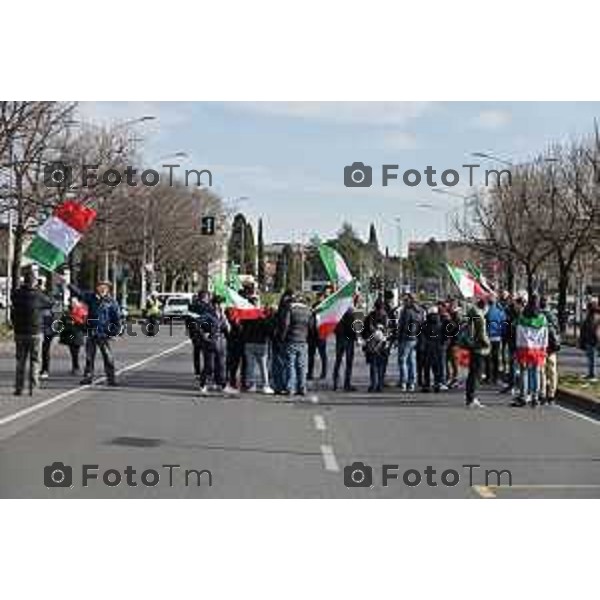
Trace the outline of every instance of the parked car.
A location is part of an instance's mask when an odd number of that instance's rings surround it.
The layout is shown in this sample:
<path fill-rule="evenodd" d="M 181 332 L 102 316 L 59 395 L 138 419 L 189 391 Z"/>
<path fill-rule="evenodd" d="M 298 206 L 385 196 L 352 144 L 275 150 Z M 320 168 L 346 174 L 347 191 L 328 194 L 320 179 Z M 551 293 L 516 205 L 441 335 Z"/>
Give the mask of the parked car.
<path fill-rule="evenodd" d="M 181 295 L 182 296 L 171 296 L 166 299 L 162 307 L 162 318 L 185 317 L 188 313 L 191 300 L 189 297 Z"/>

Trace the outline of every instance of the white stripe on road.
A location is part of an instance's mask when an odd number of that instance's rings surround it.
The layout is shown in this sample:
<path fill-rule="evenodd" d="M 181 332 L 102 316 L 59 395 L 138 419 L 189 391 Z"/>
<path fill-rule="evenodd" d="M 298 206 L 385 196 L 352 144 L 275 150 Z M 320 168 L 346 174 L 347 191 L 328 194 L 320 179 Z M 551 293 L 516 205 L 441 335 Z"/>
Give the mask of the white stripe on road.
<path fill-rule="evenodd" d="M 61 393 L 57 395 L 33 405 L 0 419 L 0 426 L 5 425 L 37 411 L 63 399 L 82 391 L 93 387 L 93 384 L 89 385 L 82 385 L 78 387 Z M 172 347 L 134 363 L 126 366 L 116 372 L 117 376 L 134 369 L 169 354 L 190 343 L 188 339 Z M 106 379 L 103 377 L 96 380 L 95 383 Z"/>
<path fill-rule="evenodd" d="M 324 463 L 325 469 L 329 471 L 339 472 L 339 468 L 332 446 L 328 445 L 321 445 L 321 451 Z"/>
<path fill-rule="evenodd" d="M 556 405 L 556 407 L 565 412 L 571 415 L 585 420 L 593 423 L 596 425 L 600 425 L 600 421 L 584 414 L 564 407 L 560 405 Z"/>
<path fill-rule="evenodd" d="M 326 423 L 324 417 L 318 414 L 313 416 L 313 419 L 316 430 L 321 431 L 326 431 L 327 427 L 326 428 Z"/>

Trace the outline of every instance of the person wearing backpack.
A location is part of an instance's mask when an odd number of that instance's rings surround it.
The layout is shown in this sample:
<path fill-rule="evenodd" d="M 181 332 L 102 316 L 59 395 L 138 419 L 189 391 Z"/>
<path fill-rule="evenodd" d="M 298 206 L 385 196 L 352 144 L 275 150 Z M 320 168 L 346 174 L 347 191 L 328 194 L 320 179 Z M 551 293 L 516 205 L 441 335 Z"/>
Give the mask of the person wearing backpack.
<path fill-rule="evenodd" d="M 550 308 L 546 297 L 540 297 L 540 309 L 546 318 L 548 329 L 548 342 L 546 360 L 541 372 L 540 400 L 540 404 L 552 405 L 555 401 L 555 397 L 558 385 L 558 374 L 557 355 L 561 348 L 561 342 L 559 326 L 557 316 Z"/>

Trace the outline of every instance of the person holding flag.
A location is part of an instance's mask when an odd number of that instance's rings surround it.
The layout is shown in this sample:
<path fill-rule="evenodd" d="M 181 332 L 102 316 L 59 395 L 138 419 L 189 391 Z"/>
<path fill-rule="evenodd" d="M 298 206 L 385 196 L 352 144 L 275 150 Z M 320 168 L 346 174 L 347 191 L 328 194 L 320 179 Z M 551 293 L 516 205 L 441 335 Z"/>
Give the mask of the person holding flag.
<path fill-rule="evenodd" d="M 107 383 L 110 386 L 116 386 L 115 369 L 114 359 L 111 345 L 112 339 L 121 332 L 121 312 L 118 304 L 111 295 L 111 283 L 106 281 L 99 281 L 96 286 L 95 291 L 83 291 L 73 284 L 68 285 L 71 293 L 88 307 L 88 324 L 85 351 L 86 359 L 83 378 L 80 384 L 88 385 L 93 383 L 95 364 L 95 359 L 98 349 L 102 354 Z"/>

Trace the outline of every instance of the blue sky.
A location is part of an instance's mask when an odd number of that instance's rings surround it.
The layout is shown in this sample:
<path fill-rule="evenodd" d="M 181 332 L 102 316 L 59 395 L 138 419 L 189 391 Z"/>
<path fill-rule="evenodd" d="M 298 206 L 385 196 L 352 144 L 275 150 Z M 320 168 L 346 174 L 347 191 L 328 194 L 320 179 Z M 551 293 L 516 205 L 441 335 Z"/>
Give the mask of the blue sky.
<path fill-rule="evenodd" d="M 334 235 L 344 221 L 350 221 L 364 237 L 370 222 L 375 222 L 381 243 L 389 245 L 392 252 L 397 250 L 396 218 L 402 221 L 404 248 L 408 240 L 445 236 L 445 213 L 458 207 L 461 200 L 432 192 L 425 181 L 412 189 L 397 181 L 381 187 L 381 163 L 399 164 L 400 173 L 412 167 L 421 171 L 430 165 L 437 170 L 438 185 L 441 170 L 455 168 L 462 177 L 454 192 L 468 191 L 467 173 L 460 165 L 479 162 L 483 169 L 499 166 L 470 156 L 473 151 L 487 152 L 513 162 L 527 159 L 556 141 L 566 141 L 593 132 L 593 119 L 600 116 L 600 103 L 538 102 L 422 102 L 84 102 L 80 107 L 86 118 L 102 121 L 117 121 L 149 114 L 158 119 L 137 126 L 143 141 L 140 148 L 150 168 L 162 164 L 161 158 L 184 150 L 191 158 L 180 161 L 184 168 L 211 168 L 215 190 L 225 198 L 248 197 L 238 208 L 253 219 L 263 216 L 266 241 L 298 240 L 317 234 L 324 238 Z M 343 183 L 343 168 L 357 160 L 373 166 L 374 182 L 371 188 L 346 188 Z"/>

